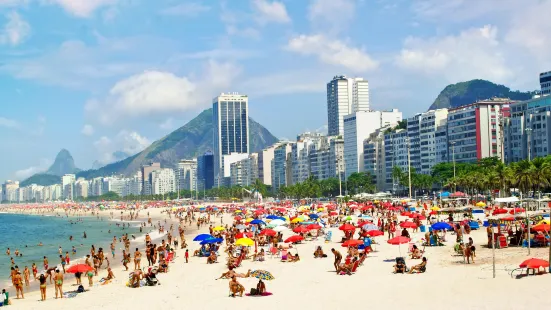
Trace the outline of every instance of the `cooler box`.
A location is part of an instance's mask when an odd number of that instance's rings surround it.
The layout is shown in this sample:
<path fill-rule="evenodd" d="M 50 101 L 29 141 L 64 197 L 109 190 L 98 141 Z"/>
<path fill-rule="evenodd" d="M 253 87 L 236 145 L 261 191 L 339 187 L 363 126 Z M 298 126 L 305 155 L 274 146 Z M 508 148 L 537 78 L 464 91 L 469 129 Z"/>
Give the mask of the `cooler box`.
<path fill-rule="evenodd" d="M 420 227 L 420 231 L 424 233 L 425 231 L 426 233 L 426 226 L 425 225 L 421 225 Z"/>
<path fill-rule="evenodd" d="M 507 246 L 507 238 L 504 236 L 499 236 L 498 239 L 499 248 L 507 248 L 508 244 Z"/>

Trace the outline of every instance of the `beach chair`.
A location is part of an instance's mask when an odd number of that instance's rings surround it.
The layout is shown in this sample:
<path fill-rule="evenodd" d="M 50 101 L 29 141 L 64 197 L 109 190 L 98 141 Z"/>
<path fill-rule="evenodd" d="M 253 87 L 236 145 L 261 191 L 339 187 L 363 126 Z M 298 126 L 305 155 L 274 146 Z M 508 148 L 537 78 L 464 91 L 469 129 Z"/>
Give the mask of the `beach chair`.
<path fill-rule="evenodd" d="M 230 265 L 233 266 L 235 268 L 240 267 L 243 259 L 244 257 L 244 251 L 243 254 L 242 254 L 238 257 L 237 261 Z"/>
<path fill-rule="evenodd" d="M 332 236 L 332 231 L 328 231 L 325 236 L 325 243 L 327 243 L 331 242 Z"/>

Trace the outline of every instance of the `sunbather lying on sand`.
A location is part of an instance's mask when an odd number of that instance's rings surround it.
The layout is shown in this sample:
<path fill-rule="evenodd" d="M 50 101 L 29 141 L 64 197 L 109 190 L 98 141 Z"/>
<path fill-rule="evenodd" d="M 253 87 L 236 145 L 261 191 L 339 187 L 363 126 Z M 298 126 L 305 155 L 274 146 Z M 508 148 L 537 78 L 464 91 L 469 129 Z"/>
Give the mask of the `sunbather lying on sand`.
<path fill-rule="evenodd" d="M 409 272 L 409 274 L 412 274 L 414 272 L 418 273 L 422 273 L 426 271 L 426 267 L 427 261 L 426 257 L 423 257 L 422 260 L 421 264 L 413 266 Z"/>
<path fill-rule="evenodd" d="M 215 280 L 222 279 L 230 279 L 234 277 L 238 277 L 245 278 L 249 277 L 250 275 L 251 270 L 247 270 L 249 271 L 245 274 L 235 272 L 234 267 L 232 266 L 230 266 L 228 271 L 224 273 L 217 279 Z"/>

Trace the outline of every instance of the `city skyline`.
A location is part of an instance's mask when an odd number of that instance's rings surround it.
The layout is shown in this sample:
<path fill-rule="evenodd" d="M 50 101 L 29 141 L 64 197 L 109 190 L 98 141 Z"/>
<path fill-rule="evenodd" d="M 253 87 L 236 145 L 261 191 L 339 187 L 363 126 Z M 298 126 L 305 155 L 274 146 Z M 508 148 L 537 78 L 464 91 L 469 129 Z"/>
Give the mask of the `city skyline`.
<path fill-rule="evenodd" d="M 0 178 L 19 180 L 47 168 L 59 150 L 65 148 L 71 151 L 79 168 L 89 169 L 94 161 L 110 162 L 115 152 L 136 153 L 152 142 L 181 126 L 210 105 L 212 98 L 222 91 L 237 91 L 250 95 L 250 115 L 280 138 L 291 137 L 300 132 L 322 130 L 327 126 L 326 103 L 326 83 L 335 75 L 364 78 L 369 81 L 370 104 L 375 111 L 397 108 L 407 117 L 426 110 L 440 91 L 448 84 L 480 77 L 519 90 L 532 90 L 540 88 L 535 77 L 551 68 L 551 62 L 546 53 L 551 46 L 551 22 L 532 17 L 551 9 L 551 1 L 540 1 L 529 6 L 513 1 L 502 1 L 496 6 L 490 1 L 473 7 L 466 0 L 446 4 L 433 0 L 401 1 L 269 1 L 265 0 L 231 1 L 98 1 L 90 0 L 84 5 L 63 1 L 9 1 L 0 3 L 0 77 L 2 109 L 0 115 L 1 152 L 8 155 L 0 169 Z"/>

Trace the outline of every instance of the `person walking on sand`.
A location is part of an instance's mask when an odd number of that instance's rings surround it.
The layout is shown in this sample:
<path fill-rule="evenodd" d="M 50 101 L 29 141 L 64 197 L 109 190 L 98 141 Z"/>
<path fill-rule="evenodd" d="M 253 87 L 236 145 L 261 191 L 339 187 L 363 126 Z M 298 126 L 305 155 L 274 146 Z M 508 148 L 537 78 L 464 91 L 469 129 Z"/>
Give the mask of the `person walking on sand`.
<path fill-rule="evenodd" d="M 39 278 L 40 287 L 41 297 L 41 301 L 47 300 L 46 299 L 46 276 L 45 278 L 44 274 L 41 274 Z"/>
<path fill-rule="evenodd" d="M 30 272 L 27 266 L 25 266 L 23 275 L 24 275 L 25 286 L 28 287 L 29 287 L 30 283 Z"/>
<path fill-rule="evenodd" d="M 46 256 L 44 256 L 43 260 L 44 270 L 48 270 L 48 260 Z"/>
<path fill-rule="evenodd" d="M 189 260 L 188 262 L 189 258 L 189 251 L 190 250 L 186 249 L 185 256 L 186 263 L 189 263 Z"/>
<path fill-rule="evenodd" d="M 334 255 L 335 256 L 334 265 L 335 269 L 338 275 L 338 269 L 339 271 L 340 264 L 342 260 L 342 255 L 339 251 L 332 248 L 331 251 Z"/>
<path fill-rule="evenodd" d="M 56 272 L 55 277 L 55 292 L 56 300 L 58 297 L 58 291 L 61 299 L 62 297 L 63 299 L 63 293 L 62 288 L 64 277 L 62 273 L 61 274 L 59 269 L 58 269 L 54 272 Z"/>
<path fill-rule="evenodd" d="M 19 299 L 20 299 L 20 295 L 21 293 L 21 298 L 24 299 L 23 286 L 23 282 L 21 274 L 19 271 L 17 271 L 13 279 L 13 283 L 15 287 L 16 291 L 16 298 Z"/>
<path fill-rule="evenodd" d="M 136 250 L 134 254 L 134 258 L 135 270 L 140 269 L 141 269 L 140 263 L 141 259 L 141 253 L 137 247 Z"/>

